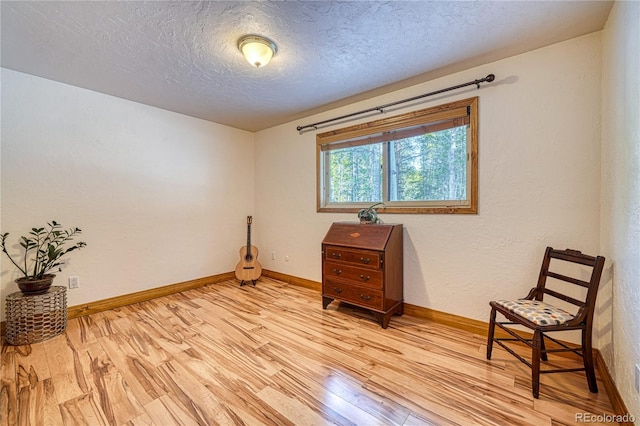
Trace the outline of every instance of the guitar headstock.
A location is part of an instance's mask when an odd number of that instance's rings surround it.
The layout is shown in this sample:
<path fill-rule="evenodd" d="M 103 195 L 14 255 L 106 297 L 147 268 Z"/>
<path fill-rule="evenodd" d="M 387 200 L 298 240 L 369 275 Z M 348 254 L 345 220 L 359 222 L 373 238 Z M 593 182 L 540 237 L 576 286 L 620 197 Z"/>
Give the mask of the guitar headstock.
<path fill-rule="evenodd" d="M 252 216 L 247 216 L 247 223 L 248 225 L 252 224 Z"/>

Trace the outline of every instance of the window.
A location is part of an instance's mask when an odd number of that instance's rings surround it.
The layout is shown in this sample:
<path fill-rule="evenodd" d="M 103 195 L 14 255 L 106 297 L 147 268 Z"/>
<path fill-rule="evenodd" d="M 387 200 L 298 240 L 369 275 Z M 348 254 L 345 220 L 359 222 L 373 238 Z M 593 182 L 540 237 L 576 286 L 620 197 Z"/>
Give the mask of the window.
<path fill-rule="evenodd" d="M 319 134 L 317 138 L 317 174 L 318 212 L 356 212 L 375 203 L 382 202 L 385 206 L 378 211 L 389 213 L 477 213 L 478 147 L 477 105 L 479 101 L 477 97 Z"/>

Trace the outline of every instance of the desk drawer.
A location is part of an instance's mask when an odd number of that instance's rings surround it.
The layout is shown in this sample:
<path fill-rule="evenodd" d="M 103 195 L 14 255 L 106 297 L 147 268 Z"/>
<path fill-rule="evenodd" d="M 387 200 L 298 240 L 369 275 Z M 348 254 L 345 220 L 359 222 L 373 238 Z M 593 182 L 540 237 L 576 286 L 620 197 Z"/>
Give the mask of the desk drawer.
<path fill-rule="evenodd" d="M 381 258 L 380 253 L 376 252 L 361 250 L 351 250 L 340 247 L 332 246 L 327 246 L 325 250 L 325 259 L 328 261 L 337 261 L 341 262 L 352 263 L 356 266 L 360 266 L 377 269 L 381 267 Z"/>
<path fill-rule="evenodd" d="M 383 292 L 364 287 L 333 281 L 327 281 L 323 286 L 323 295 L 330 297 L 356 305 L 378 310 L 383 310 Z"/>
<path fill-rule="evenodd" d="M 360 267 L 356 267 L 341 263 L 327 261 L 324 264 L 323 269 L 324 277 L 328 279 L 334 279 L 350 281 L 354 284 L 371 288 L 382 290 L 383 286 L 383 272 L 380 270 L 376 270 Z"/>

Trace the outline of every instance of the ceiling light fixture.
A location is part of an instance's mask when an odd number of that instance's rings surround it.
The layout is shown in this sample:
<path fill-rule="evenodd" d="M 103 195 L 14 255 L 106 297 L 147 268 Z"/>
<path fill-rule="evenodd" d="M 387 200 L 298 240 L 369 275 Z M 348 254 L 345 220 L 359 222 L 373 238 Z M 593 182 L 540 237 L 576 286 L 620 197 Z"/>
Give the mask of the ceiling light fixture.
<path fill-rule="evenodd" d="M 250 64 L 258 68 L 262 67 L 268 64 L 277 51 L 277 47 L 274 42 L 264 37 L 253 35 L 249 35 L 241 38 L 238 42 L 238 47 Z"/>

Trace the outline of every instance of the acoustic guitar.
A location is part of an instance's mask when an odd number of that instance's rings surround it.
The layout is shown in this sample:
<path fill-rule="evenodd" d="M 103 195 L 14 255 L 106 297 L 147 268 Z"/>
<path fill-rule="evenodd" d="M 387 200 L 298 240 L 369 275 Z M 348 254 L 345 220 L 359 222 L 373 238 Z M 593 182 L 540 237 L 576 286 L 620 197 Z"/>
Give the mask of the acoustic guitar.
<path fill-rule="evenodd" d="M 236 278 L 241 281 L 241 286 L 243 286 L 249 279 L 255 287 L 256 280 L 261 276 L 262 268 L 257 260 L 258 254 L 258 248 L 251 245 L 251 232 L 252 216 L 247 216 L 247 244 L 240 249 L 240 260 L 236 266 L 235 273 Z"/>

